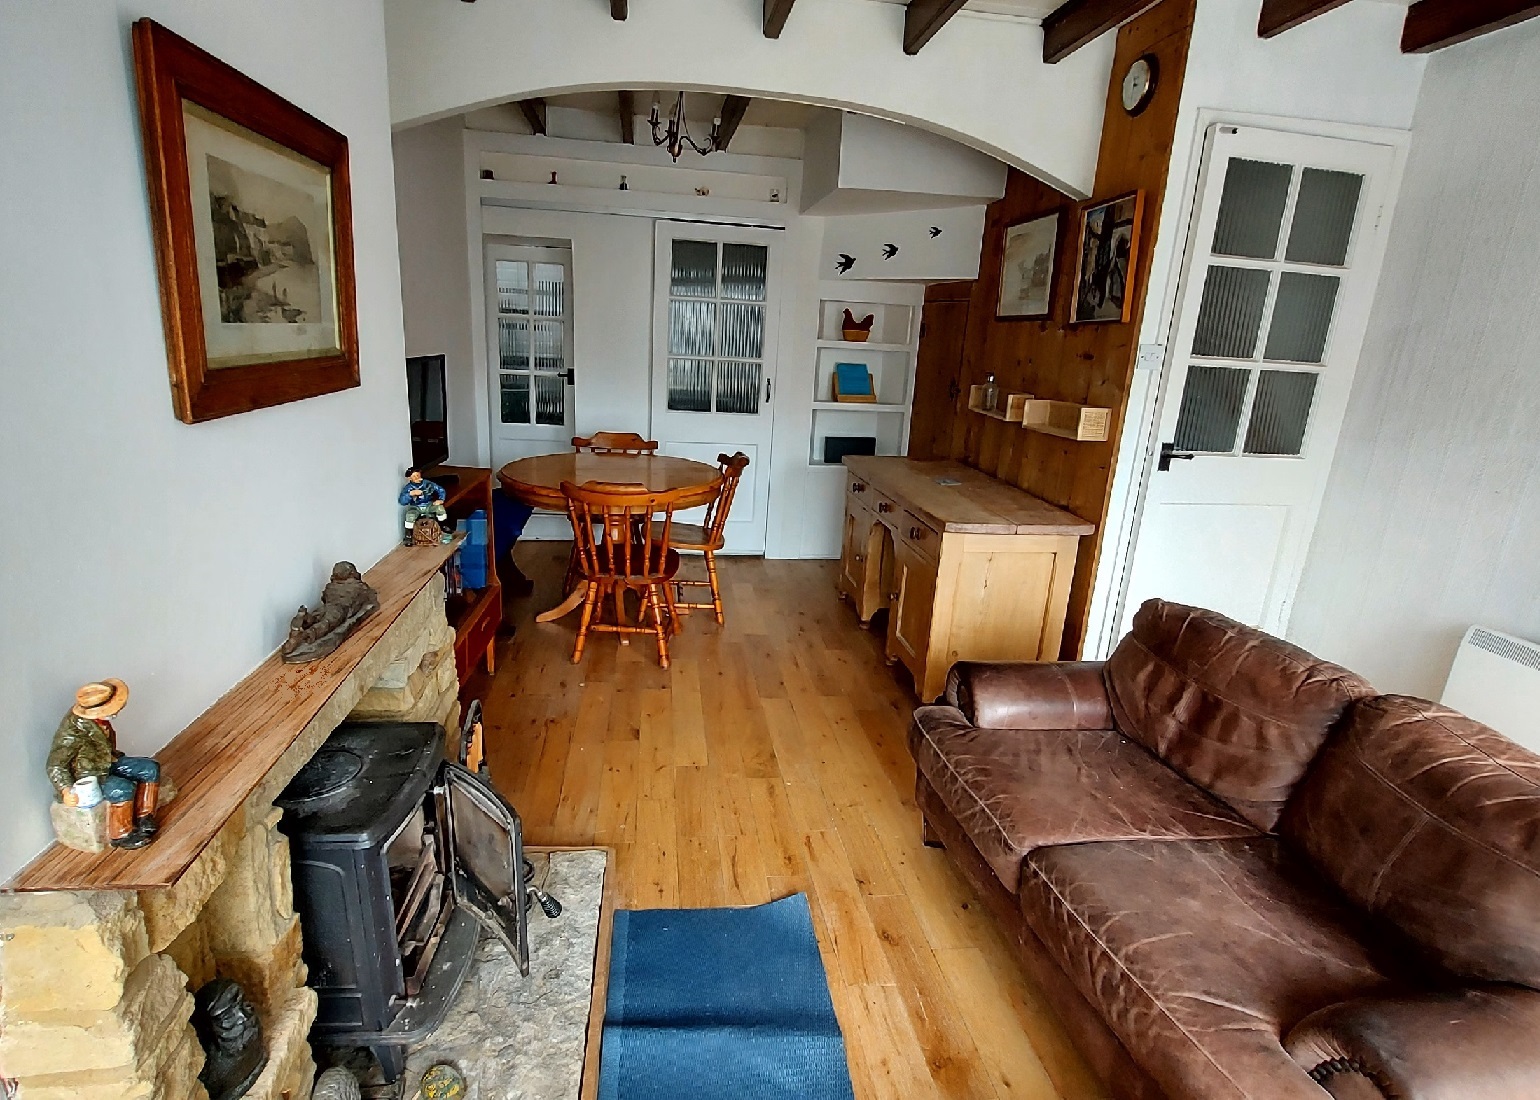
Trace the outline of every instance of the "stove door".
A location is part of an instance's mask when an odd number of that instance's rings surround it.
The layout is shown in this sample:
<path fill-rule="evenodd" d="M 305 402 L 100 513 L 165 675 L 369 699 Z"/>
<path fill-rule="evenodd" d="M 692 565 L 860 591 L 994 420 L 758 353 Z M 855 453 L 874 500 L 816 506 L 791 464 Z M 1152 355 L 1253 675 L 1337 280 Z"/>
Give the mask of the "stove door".
<path fill-rule="evenodd" d="M 526 977 L 529 971 L 527 936 L 526 891 L 521 823 L 514 808 L 493 789 L 489 782 L 454 762 L 442 764 L 439 798 L 443 809 L 446 856 L 456 904 L 464 907 L 505 947 Z"/>

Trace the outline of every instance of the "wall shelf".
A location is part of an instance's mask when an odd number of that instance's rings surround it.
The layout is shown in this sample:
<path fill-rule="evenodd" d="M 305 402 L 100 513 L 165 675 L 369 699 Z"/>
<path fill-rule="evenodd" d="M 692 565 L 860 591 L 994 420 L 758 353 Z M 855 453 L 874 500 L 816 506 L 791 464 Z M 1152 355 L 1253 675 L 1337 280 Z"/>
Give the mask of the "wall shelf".
<path fill-rule="evenodd" d="M 819 340 L 816 345 L 821 349 L 836 349 L 853 351 L 909 353 L 914 350 L 910 344 L 901 344 L 836 340 Z"/>
<path fill-rule="evenodd" d="M 1104 442 L 1110 437 L 1110 408 L 1083 405 L 1072 402 L 1031 399 L 1025 402 L 1022 418 L 1023 428 L 1074 441 L 1089 442 Z"/>
<path fill-rule="evenodd" d="M 811 407 L 816 411 L 855 411 L 898 414 L 908 413 L 909 408 L 907 404 L 891 403 L 859 402 L 815 401 Z"/>
<path fill-rule="evenodd" d="M 1032 394 L 1020 393 L 1007 394 L 1004 408 L 987 409 L 983 405 L 985 385 L 974 385 L 970 387 L 968 407 L 972 412 L 1007 423 L 1022 423 L 1025 406 L 1032 398 Z"/>
<path fill-rule="evenodd" d="M 878 456 L 900 456 L 906 452 L 918 338 L 921 295 L 917 288 L 868 282 L 825 282 L 820 285 L 819 326 L 815 334 L 808 467 L 826 469 L 836 465 L 824 462 L 825 442 L 830 436 L 845 436 L 869 439 Z M 874 402 L 835 401 L 834 378 L 839 363 L 861 364 L 870 372 Z M 843 316 L 847 308 L 858 320 L 870 315 L 873 319 L 870 341 L 842 340 Z"/>

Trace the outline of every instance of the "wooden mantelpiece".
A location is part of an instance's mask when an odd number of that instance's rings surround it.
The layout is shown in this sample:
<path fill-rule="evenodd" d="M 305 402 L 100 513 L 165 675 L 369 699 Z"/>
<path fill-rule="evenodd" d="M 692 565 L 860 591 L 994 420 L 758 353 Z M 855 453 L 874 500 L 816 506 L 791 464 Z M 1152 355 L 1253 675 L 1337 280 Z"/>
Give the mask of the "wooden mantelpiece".
<path fill-rule="evenodd" d="M 381 607 L 331 655 L 310 664 L 285 665 L 276 652 L 154 755 L 179 789 L 175 800 L 160 813 L 160 833 L 149 847 L 136 851 L 81 852 L 55 844 L 22 870 L 5 888 L 14 891 L 140 891 L 173 886 L 238 811 L 416 597 L 433 578 L 464 536 L 458 536 L 452 544 L 436 547 L 396 549 L 365 574 L 365 579 L 379 592 Z"/>

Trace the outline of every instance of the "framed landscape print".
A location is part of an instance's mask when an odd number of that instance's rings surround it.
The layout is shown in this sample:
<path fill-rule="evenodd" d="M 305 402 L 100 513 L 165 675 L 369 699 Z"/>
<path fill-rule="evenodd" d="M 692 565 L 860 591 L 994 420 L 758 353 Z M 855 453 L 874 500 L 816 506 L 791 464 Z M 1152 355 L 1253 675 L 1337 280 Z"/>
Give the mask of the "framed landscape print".
<path fill-rule="evenodd" d="M 132 30 L 173 404 L 178 418 L 193 423 L 332 392 L 359 385 L 347 140 L 340 133 L 153 21 L 141 18 Z"/>
<path fill-rule="evenodd" d="M 996 319 L 1043 319 L 1050 315 L 1059 214 L 1055 213 L 1010 226 L 1005 231 L 999 292 Z"/>
<path fill-rule="evenodd" d="M 1126 322 L 1131 319 L 1134 299 L 1132 281 L 1135 269 L 1144 198 L 1142 191 L 1136 191 L 1116 198 L 1084 206 L 1082 210 L 1074 299 L 1070 319 L 1071 323 L 1102 322 Z"/>

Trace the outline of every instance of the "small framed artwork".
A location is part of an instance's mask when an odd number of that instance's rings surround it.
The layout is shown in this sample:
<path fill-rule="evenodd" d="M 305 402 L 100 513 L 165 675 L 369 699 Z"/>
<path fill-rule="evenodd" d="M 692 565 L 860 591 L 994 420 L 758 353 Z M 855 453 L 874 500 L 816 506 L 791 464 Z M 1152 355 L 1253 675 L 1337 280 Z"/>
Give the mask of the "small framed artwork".
<path fill-rule="evenodd" d="M 133 26 L 133 45 L 174 410 L 183 422 L 199 422 L 359 386 L 348 150 L 346 137 L 151 19 L 140 19 Z"/>
<path fill-rule="evenodd" d="M 1082 207 L 1074 298 L 1070 319 L 1071 323 L 1124 322 L 1131 320 L 1133 308 L 1133 278 L 1136 266 L 1144 198 L 1142 190 Z"/>
<path fill-rule="evenodd" d="M 1003 320 L 1045 319 L 1050 315 L 1059 214 L 1055 213 L 1009 226 L 1005 232 L 996 318 Z"/>

